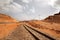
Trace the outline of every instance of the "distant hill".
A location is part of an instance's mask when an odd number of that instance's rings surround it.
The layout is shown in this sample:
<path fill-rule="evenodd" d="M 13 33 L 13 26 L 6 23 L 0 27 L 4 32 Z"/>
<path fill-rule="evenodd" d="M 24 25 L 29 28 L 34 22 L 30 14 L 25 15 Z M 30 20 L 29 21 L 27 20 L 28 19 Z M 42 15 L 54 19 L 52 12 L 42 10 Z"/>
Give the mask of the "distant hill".
<path fill-rule="evenodd" d="M 60 23 L 60 12 L 58 13 L 57 13 L 53 15 L 46 18 L 45 21 L 49 22 Z"/>
<path fill-rule="evenodd" d="M 3 14 L 0 13 L 0 22 L 16 22 L 16 20 L 11 17 L 7 15 Z"/>

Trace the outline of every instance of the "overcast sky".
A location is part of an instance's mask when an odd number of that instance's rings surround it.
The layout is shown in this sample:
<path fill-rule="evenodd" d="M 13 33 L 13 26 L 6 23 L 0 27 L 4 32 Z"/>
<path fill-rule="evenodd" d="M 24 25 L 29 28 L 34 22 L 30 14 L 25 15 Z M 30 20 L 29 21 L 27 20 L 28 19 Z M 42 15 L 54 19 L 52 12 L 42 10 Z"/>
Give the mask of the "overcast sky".
<path fill-rule="evenodd" d="M 50 15 L 52 15 L 58 12 L 59 12 L 60 8 L 60 0 L 0 0 L 0 12 L 1 12 L 10 16 L 16 19 L 17 20 L 28 20 L 37 19 L 38 20 L 43 19 L 49 16 Z"/>

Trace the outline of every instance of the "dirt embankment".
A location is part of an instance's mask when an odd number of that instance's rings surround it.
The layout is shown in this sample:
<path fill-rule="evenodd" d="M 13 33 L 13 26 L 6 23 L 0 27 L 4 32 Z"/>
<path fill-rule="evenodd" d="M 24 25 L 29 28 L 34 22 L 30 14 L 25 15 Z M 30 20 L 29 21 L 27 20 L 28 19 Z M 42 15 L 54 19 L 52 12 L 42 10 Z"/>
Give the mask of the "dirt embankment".
<path fill-rule="evenodd" d="M 60 12 L 58 13 L 57 13 L 51 16 L 47 17 L 44 21 L 52 23 L 60 23 Z"/>
<path fill-rule="evenodd" d="M 19 24 L 15 19 L 11 18 L 11 17 L 4 14 L 1 14 L 0 12 L 0 38 L 3 38 L 9 35 Z"/>
<path fill-rule="evenodd" d="M 29 24 L 27 25 L 31 25 L 33 27 L 40 29 L 40 31 L 44 32 L 49 35 L 51 35 L 51 36 L 56 38 L 60 40 L 59 37 L 60 39 L 60 13 L 56 13 L 58 14 L 55 14 L 52 16 L 47 17 L 45 20 L 36 20 L 24 21 L 21 23 L 25 22 Z"/>

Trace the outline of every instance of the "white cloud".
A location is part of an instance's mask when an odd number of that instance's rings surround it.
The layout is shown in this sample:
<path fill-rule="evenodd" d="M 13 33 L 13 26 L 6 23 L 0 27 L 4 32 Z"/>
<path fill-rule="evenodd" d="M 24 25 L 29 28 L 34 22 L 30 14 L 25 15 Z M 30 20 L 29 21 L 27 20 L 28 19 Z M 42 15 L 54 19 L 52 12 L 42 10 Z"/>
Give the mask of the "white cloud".
<path fill-rule="evenodd" d="M 55 8 L 59 10 L 60 12 L 60 0 L 49 0 L 49 5 L 50 5 Z"/>
<path fill-rule="evenodd" d="M 49 0 L 48 4 L 49 3 L 52 7 L 54 5 L 57 0 Z"/>
<path fill-rule="evenodd" d="M 52 15 L 57 12 L 59 11 L 55 8 L 54 9 L 55 6 L 53 5 L 58 5 L 56 4 L 60 5 L 60 3 L 56 3 L 58 2 L 55 0 L 14 0 L 16 1 L 12 3 L 10 8 L 9 11 L 8 10 L 6 14 L 8 14 L 18 20 L 25 20 L 38 19 L 43 19 L 48 16 L 51 15 Z M 17 3 L 15 2 L 17 1 Z M 20 3 L 20 4 L 19 5 L 19 3 Z"/>
<path fill-rule="evenodd" d="M 16 12 L 22 12 L 22 7 L 24 7 L 20 5 L 14 2 L 12 2 L 14 3 L 6 6 L 7 7 L 3 6 L 2 10 L 6 10 Z"/>
<path fill-rule="evenodd" d="M 14 2 L 12 6 L 13 7 L 12 10 L 15 11 L 13 10 L 20 12 L 24 11 L 22 10 L 23 8 L 23 6 L 18 4 Z"/>
<path fill-rule="evenodd" d="M 0 6 L 4 6 L 5 5 L 10 4 L 10 2 L 14 1 L 12 0 L 0 0 Z"/>
<path fill-rule="evenodd" d="M 31 11 L 29 12 L 35 13 L 35 8 L 33 8 L 29 10 Z"/>
<path fill-rule="evenodd" d="M 10 3 L 14 0 L 0 0 L 0 10 L 8 10 L 10 5 Z"/>
<path fill-rule="evenodd" d="M 53 7 L 54 7 L 60 10 L 60 0 L 58 0 L 54 3 Z"/>
<path fill-rule="evenodd" d="M 28 3 L 32 0 L 22 0 L 23 2 Z"/>

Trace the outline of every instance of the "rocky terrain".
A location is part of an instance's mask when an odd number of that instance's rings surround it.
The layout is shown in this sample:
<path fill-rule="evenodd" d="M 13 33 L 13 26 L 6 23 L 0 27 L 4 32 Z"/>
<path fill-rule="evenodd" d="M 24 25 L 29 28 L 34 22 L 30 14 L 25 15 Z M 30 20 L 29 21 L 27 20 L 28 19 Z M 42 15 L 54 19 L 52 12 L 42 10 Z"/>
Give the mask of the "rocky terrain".
<path fill-rule="evenodd" d="M 46 18 L 45 20 L 46 22 L 55 23 L 60 23 L 60 12 L 58 13 L 57 13 Z"/>

